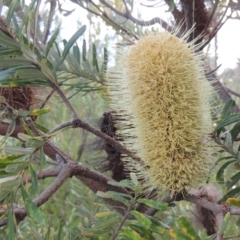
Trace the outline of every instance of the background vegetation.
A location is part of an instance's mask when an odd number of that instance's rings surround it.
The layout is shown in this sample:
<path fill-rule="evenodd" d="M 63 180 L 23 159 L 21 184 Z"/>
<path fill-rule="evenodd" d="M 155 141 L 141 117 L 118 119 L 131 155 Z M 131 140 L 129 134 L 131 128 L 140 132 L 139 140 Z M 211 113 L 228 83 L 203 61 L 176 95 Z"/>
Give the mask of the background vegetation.
<path fill-rule="evenodd" d="M 238 21 L 240 6 L 239 1 L 212 1 L 208 0 L 190 1 L 183 0 L 147 1 L 142 2 L 142 7 L 159 15 L 146 21 L 142 19 L 142 13 L 136 10 L 136 1 L 126 0 L 99 1 L 83 0 L 61 1 L 52 0 L 44 2 L 33 0 L 28 2 L 23 0 L 2 1 L 0 3 L 1 14 L 0 21 L 0 82 L 1 86 L 0 109 L 1 122 L 0 127 L 1 142 L 0 165 L 0 239 L 216 239 L 239 239 L 240 191 L 239 135 L 240 130 L 238 81 L 239 65 L 234 69 L 227 69 L 220 74 L 216 75 L 218 50 L 216 37 L 223 24 L 231 19 Z M 101 120 L 104 112 L 109 110 L 106 94 L 104 75 L 109 64 L 114 62 L 115 50 L 112 46 L 121 39 L 121 34 L 132 31 L 138 34 L 146 28 L 172 31 L 181 23 L 181 32 L 196 27 L 188 41 L 198 37 L 206 56 L 206 75 L 209 80 L 216 79 L 213 84 L 217 91 L 213 98 L 214 106 L 213 111 L 214 131 L 210 133 L 215 144 L 217 160 L 216 165 L 206 182 L 217 184 L 215 188 L 222 190 L 222 198 L 218 203 L 197 195 L 177 196 L 173 198 L 166 196 L 160 200 L 146 199 L 140 196 L 142 188 L 133 174 L 127 179 L 117 183 L 111 179 L 111 171 L 101 171 L 107 164 L 104 148 L 107 142 L 123 153 L 130 154 L 121 144 L 101 131 Z M 195 203 L 218 214 L 220 222 L 216 235 L 207 236 L 206 230 L 191 224 L 193 215 L 192 209 Z M 60 22 L 64 22 L 75 12 L 83 13 L 83 9 L 87 19 L 79 21 L 75 32 L 68 31 L 69 36 L 65 40 L 66 30 L 62 30 Z M 71 2 L 74 9 L 63 8 Z M 213 54 L 208 59 L 210 43 Z"/>

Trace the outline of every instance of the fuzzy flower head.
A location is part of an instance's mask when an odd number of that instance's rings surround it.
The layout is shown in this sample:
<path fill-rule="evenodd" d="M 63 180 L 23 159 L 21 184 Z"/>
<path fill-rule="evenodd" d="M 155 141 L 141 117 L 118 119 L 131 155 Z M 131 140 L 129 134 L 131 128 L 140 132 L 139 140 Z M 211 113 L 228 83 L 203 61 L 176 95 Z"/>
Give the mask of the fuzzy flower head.
<path fill-rule="evenodd" d="M 162 192 L 169 191 L 173 194 L 181 192 L 187 192 L 190 188 L 195 187 L 206 180 L 212 161 L 212 153 L 208 135 L 211 131 L 212 122 L 211 121 L 209 101 L 212 89 L 210 83 L 205 79 L 201 54 L 197 54 L 193 43 L 187 43 L 187 34 L 181 38 L 168 32 L 161 33 L 148 33 L 132 44 L 121 47 L 115 69 L 108 73 L 109 85 L 112 98 L 112 105 L 116 112 L 115 117 L 115 127 L 119 130 L 117 134 L 125 146 L 130 149 L 142 159 L 143 164 L 134 162 L 128 157 L 122 158 L 128 171 L 134 171 L 140 179 L 144 179 L 145 185 Z"/>

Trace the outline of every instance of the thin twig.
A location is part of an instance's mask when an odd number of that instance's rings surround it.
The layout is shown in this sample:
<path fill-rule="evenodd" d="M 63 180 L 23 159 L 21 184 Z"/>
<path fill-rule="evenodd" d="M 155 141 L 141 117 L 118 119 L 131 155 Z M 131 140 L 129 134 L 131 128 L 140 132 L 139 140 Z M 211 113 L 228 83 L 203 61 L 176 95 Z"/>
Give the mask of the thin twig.
<path fill-rule="evenodd" d="M 128 218 L 128 216 L 134 205 L 135 205 L 136 201 L 134 198 L 130 203 L 130 204 L 127 210 L 126 211 L 126 212 L 122 219 L 120 224 L 116 230 L 115 231 L 111 239 L 111 240 L 115 240 L 119 233 L 119 232 L 121 229 L 123 225 Z"/>
<path fill-rule="evenodd" d="M 64 128 L 71 127 L 72 125 L 72 120 L 65 122 L 58 125 L 52 129 L 46 134 L 49 135 L 60 130 Z"/>
<path fill-rule="evenodd" d="M 78 117 L 78 115 L 72 106 L 68 99 L 58 85 L 54 82 L 52 82 L 49 78 L 48 81 L 50 85 L 59 95 L 69 111 L 71 115 L 74 119 L 77 119 Z"/>

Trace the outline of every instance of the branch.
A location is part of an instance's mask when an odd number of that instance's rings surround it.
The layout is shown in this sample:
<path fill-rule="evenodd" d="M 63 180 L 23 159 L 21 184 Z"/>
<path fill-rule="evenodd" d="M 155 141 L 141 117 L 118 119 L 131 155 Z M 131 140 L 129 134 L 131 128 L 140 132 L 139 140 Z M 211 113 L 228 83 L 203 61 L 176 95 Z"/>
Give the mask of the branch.
<path fill-rule="evenodd" d="M 50 9 L 48 18 L 47 25 L 45 32 L 44 38 L 43 40 L 43 44 L 46 44 L 48 37 L 49 36 L 52 23 L 53 22 L 54 12 L 56 8 L 56 0 L 51 0 L 50 3 Z"/>
<path fill-rule="evenodd" d="M 211 74 L 205 77 L 207 77 L 207 78 L 211 83 L 214 88 L 217 92 L 222 101 L 225 103 L 230 99 L 232 99 L 230 95 L 226 89 L 219 80 L 218 80 L 216 75 L 214 74 L 216 73 L 213 73 Z M 237 113 L 239 113 L 240 110 L 238 106 L 236 105 L 232 108 L 232 112 Z"/>
<path fill-rule="evenodd" d="M 238 97 L 240 97 L 240 93 L 237 92 L 231 89 L 225 85 L 222 86 L 230 93 Z"/>
<path fill-rule="evenodd" d="M 144 21 L 139 19 L 137 19 L 134 17 L 132 15 L 131 11 L 129 11 L 126 4 L 125 5 L 125 12 L 122 12 L 113 7 L 112 5 L 104 0 L 101 0 L 102 5 L 103 4 L 110 9 L 115 13 L 120 16 L 132 21 L 133 22 L 141 26 L 148 26 L 153 25 L 157 23 L 161 25 L 163 28 L 168 30 L 171 31 L 173 30 L 171 26 L 166 22 L 162 19 L 158 17 L 155 17 L 148 21 Z"/>
<path fill-rule="evenodd" d="M 58 176 L 59 172 L 59 169 L 49 169 L 45 170 L 39 173 L 37 173 L 37 179 L 41 180 L 47 178 L 51 177 L 55 177 Z M 23 184 L 31 183 L 32 182 L 31 177 L 27 177 L 29 178 L 23 180 Z"/>

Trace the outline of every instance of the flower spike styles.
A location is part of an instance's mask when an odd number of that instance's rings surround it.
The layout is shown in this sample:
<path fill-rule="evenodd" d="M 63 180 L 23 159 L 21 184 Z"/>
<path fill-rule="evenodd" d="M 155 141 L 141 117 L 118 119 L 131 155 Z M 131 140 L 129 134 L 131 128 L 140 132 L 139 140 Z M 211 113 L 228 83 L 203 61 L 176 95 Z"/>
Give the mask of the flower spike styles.
<path fill-rule="evenodd" d="M 120 44 L 116 65 L 107 75 L 111 96 L 112 106 L 114 110 L 113 117 L 115 125 L 117 138 L 128 148 L 139 156 L 143 162 L 135 162 L 126 156 L 122 156 L 127 173 L 133 171 L 146 186 L 147 190 L 157 189 L 159 195 L 168 191 L 173 195 L 179 193 L 184 193 L 206 181 L 213 161 L 211 146 L 209 135 L 212 127 L 209 99 L 212 92 L 211 84 L 205 79 L 202 59 L 202 55 L 195 51 L 200 46 L 194 46 L 194 42 L 187 43 L 188 32 L 180 39 L 174 33 L 164 32 L 162 33 L 148 33 L 137 40 L 129 41 L 125 44 Z"/>

